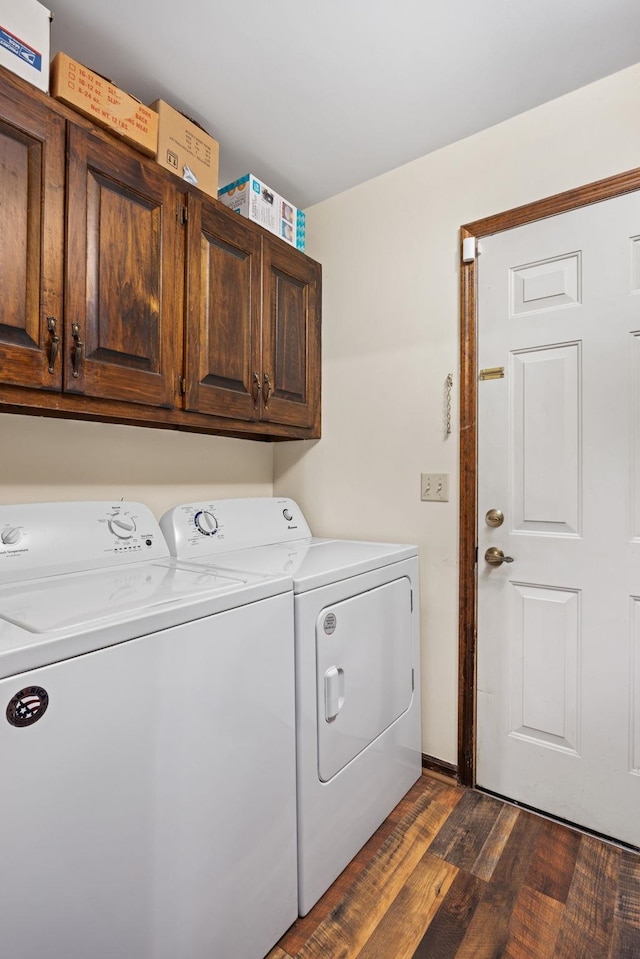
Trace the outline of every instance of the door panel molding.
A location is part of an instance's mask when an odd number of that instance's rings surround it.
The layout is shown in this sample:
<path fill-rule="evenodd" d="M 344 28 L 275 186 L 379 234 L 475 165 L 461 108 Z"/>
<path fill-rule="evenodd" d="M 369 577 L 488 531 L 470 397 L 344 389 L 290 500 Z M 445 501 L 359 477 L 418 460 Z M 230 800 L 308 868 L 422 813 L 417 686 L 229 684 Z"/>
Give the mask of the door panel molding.
<path fill-rule="evenodd" d="M 463 241 L 471 236 L 477 239 L 628 193 L 640 190 L 640 167 L 619 175 L 601 180 L 463 225 L 460 230 L 460 382 L 461 386 L 460 411 L 459 629 L 458 778 L 463 785 L 475 785 L 476 693 L 477 614 L 476 554 L 477 538 L 477 299 L 477 282 L 475 261 L 464 263 L 462 256 Z"/>

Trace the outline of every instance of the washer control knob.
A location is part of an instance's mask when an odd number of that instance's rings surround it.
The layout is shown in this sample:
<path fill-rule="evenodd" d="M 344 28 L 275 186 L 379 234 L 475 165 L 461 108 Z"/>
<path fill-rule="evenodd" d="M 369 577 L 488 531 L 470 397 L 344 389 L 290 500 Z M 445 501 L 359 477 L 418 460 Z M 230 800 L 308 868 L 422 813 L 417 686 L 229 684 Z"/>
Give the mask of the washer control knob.
<path fill-rule="evenodd" d="M 9 527 L 2 530 L 0 537 L 3 544 L 8 545 L 16 545 L 20 540 L 22 536 L 21 530 L 16 527 Z"/>
<path fill-rule="evenodd" d="M 135 521 L 128 515 L 117 515 L 108 519 L 108 526 L 111 533 L 120 539 L 127 539 L 131 538 L 136 529 Z"/>
<path fill-rule="evenodd" d="M 292 520 L 293 519 L 293 515 L 289 509 L 284 509 L 283 512 L 283 516 L 288 522 Z"/>
<path fill-rule="evenodd" d="M 218 524 L 216 518 L 212 513 L 206 510 L 203 510 L 196 513 L 194 521 L 197 529 L 201 534 L 209 536 L 215 535 L 218 530 Z"/>

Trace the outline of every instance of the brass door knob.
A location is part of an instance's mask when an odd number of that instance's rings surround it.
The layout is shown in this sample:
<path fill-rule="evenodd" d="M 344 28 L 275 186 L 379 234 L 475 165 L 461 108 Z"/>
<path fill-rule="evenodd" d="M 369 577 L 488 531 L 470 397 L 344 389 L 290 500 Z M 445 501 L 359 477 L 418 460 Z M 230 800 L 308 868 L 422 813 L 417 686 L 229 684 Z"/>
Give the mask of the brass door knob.
<path fill-rule="evenodd" d="M 504 554 L 502 550 L 496 547 L 489 547 L 484 554 L 485 561 L 491 566 L 497 567 L 505 563 L 510 563 L 514 562 L 514 558 Z"/>

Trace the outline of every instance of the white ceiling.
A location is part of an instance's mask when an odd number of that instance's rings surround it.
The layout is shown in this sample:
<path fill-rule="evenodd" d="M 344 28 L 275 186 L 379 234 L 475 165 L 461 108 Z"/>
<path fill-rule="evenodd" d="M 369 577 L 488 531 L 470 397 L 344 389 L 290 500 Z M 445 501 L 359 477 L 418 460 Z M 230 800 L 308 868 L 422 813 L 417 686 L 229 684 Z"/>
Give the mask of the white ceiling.
<path fill-rule="evenodd" d="M 338 0 L 226 0 L 45 0 L 54 13 L 52 49 L 65 51 L 147 103 L 161 97 L 198 120 L 220 143 L 220 185 L 251 171 L 297 205 L 303 208 L 516 114 L 640 61 L 640 2 L 636 0 Z"/>

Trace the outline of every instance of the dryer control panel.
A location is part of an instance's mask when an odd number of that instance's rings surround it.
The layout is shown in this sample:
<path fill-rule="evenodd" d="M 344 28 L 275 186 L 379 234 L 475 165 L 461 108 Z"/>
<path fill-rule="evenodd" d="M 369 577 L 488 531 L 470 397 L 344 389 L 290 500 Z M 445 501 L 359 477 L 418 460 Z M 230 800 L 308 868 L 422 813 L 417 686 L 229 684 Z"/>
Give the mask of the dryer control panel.
<path fill-rule="evenodd" d="M 169 553 L 157 521 L 149 509 L 144 504 L 129 502 L 61 502 L 0 506 L 0 584 L 86 569 L 96 569 L 167 558 Z"/>
<path fill-rule="evenodd" d="M 183 559 L 194 559 L 227 551 L 299 540 L 311 537 L 311 531 L 299 507 L 292 499 L 260 497 L 224 499 L 185 504 L 176 507 L 165 514 L 160 521 L 161 528 L 173 556 Z"/>

